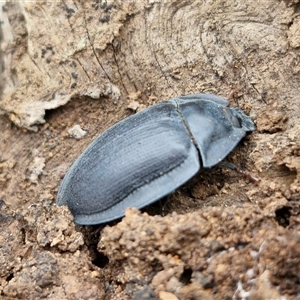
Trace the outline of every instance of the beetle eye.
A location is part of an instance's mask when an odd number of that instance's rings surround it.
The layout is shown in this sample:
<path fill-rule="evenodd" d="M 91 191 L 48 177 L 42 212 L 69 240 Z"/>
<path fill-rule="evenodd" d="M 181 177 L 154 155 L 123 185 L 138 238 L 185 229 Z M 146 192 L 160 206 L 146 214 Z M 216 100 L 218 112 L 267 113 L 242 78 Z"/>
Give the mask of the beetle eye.
<path fill-rule="evenodd" d="M 236 116 L 233 116 L 232 114 L 231 122 L 234 127 L 240 128 L 242 127 L 241 122 L 242 124 L 242 120 Z"/>
<path fill-rule="evenodd" d="M 224 109 L 229 120 L 233 126 L 237 128 L 241 128 L 242 126 L 242 121 L 238 116 L 238 115 L 233 112 L 236 112 L 227 107 L 224 108 Z"/>

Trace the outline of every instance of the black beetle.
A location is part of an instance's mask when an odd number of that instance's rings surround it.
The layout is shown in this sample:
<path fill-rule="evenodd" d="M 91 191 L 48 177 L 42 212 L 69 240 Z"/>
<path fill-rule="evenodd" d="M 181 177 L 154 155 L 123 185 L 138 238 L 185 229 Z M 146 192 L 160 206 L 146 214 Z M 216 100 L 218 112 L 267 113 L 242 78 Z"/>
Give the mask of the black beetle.
<path fill-rule="evenodd" d="M 75 223 L 83 225 L 92 225 L 108 222 L 124 216 L 125 209 L 129 207 L 142 208 L 169 194 L 188 180 L 199 171 L 200 167 L 207 168 L 214 166 L 224 159 L 235 147 L 247 132 L 255 129 L 252 121 L 241 109 L 228 107 L 228 101 L 212 94 L 195 94 L 174 98 L 168 101 L 161 102 L 123 120 L 114 125 L 94 140 L 74 163 L 66 174 L 59 189 L 57 200 L 57 205 L 67 205 L 74 216 Z"/>

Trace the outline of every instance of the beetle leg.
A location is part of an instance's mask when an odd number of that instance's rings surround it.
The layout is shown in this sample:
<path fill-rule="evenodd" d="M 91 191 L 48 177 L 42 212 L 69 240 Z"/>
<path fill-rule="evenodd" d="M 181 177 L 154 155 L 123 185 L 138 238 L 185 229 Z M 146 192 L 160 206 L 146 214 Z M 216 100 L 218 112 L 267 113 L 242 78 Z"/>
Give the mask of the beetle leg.
<path fill-rule="evenodd" d="M 235 171 L 239 173 L 243 176 L 247 178 L 256 184 L 258 184 L 261 180 L 261 179 L 252 175 L 248 172 L 238 168 L 237 166 L 232 163 L 226 162 L 220 162 L 215 166 L 228 168 Z"/>
<path fill-rule="evenodd" d="M 166 214 L 165 213 L 165 208 L 167 203 L 170 198 L 170 196 L 171 194 L 168 195 L 160 199 L 159 201 L 161 213 L 160 213 L 163 218 Z"/>

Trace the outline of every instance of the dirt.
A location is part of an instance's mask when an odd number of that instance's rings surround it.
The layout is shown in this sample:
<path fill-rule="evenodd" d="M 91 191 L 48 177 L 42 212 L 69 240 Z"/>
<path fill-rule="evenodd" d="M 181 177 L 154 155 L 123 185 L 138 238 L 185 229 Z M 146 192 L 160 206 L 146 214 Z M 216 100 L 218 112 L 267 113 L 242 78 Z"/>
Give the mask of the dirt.
<path fill-rule="evenodd" d="M 0 59 L 2 66 L 0 80 L 0 299 L 140 299 L 300 299 L 300 168 L 299 5 L 298 1 L 169 1 L 96 1 L 33 2 L 1 2 L 0 25 Z M 76 226 L 67 208 L 55 205 L 58 187 L 67 169 L 92 140 L 116 122 L 158 102 L 180 95 L 203 92 L 214 93 L 226 98 L 232 90 L 236 91 L 230 105 L 242 108 L 255 122 L 257 130 L 246 136 L 226 160 L 261 180 L 257 183 L 234 171 L 222 168 L 203 170 L 167 198 L 140 211 L 130 207 L 122 220 L 99 226 Z"/>

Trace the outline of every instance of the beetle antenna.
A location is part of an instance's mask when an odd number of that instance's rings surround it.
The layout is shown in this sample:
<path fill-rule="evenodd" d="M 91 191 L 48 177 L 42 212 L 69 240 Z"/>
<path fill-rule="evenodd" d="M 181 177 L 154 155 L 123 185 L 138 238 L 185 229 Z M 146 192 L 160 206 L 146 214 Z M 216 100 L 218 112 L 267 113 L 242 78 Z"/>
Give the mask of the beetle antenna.
<path fill-rule="evenodd" d="M 235 103 L 239 108 L 238 94 L 238 90 L 236 89 L 232 89 L 229 94 L 227 98 L 226 99 L 228 102 L 232 104 L 233 103 Z"/>

